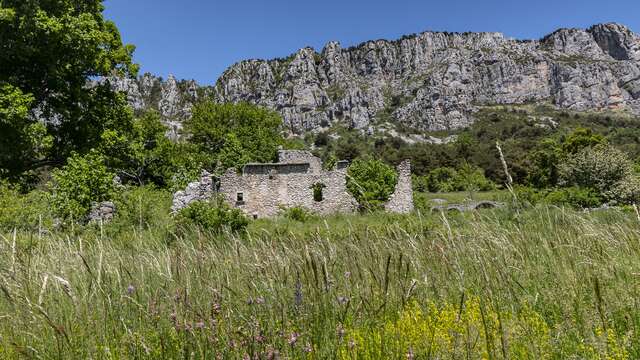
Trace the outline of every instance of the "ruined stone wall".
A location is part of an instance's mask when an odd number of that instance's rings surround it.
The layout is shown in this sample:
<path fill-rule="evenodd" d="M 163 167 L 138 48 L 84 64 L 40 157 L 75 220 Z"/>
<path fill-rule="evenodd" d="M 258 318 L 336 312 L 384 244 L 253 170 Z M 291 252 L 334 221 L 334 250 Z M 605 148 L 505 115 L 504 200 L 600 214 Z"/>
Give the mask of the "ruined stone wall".
<path fill-rule="evenodd" d="M 397 167 L 398 177 L 398 181 L 394 192 L 390 198 L 389 202 L 385 206 L 386 211 L 396 213 L 411 213 L 414 209 L 413 194 L 411 172 L 411 165 L 409 160 L 406 160 Z"/>
<path fill-rule="evenodd" d="M 276 216 L 284 209 L 294 207 L 303 207 L 315 213 L 322 214 L 353 212 L 357 207 L 357 203 L 354 197 L 346 191 L 346 171 L 321 171 L 317 173 L 274 175 L 247 174 L 241 175 L 232 170 L 226 173 L 221 177 L 220 192 L 231 206 L 241 209 L 250 216 L 259 218 Z M 313 187 L 317 182 L 324 185 L 322 193 L 322 201 L 315 201 Z M 238 193 L 242 193 L 242 201 L 238 201 Z"/>
<path fill-rule="evenodd" d="M 201 175 L 199 180 L 189 183 L 185 190 L 176 192 L 173 196 L 172 207 L 171 209 L 174 213 L 186 207 L 192 202 L 209 200 L 215 192 L 212 175 L 206 171 L 202 171 Z"/>
<path fill-rule="evenodd" d="M 310 172 L 317 173 L 321 172 L 323 170 L 322 165 L 322 161 L 318 157 L 314 156 L 311 152 L 300 150 L 278 150 L 278 157 L 279 163 L 288 164 L 308 163 L 310 166 Z"/>
<path fill-rule="evenodd" d="M 346 176 L 349 162 L 340 161 L 334 170 L 328 171 L 323 170 L 321 160 L 307 151 L 279 151 L 279 163 L 271 164 L 247 164 L 241 175 L 233 169 L 228 170 L 219 180 L 214 183 L 212 175 L 204 171 L 199 180 L 189 184 L 187 188 L 174 194 L 172 210 L 176 212 L 185 207 L 191 202 L 210 199 L 215 193 L 220 193 L 230 206 L 243 210 L 248 216 L 260 218 L 276 216 L 285 209 L 295 207 L 302 207 L 318 214 L 347 213 L 356 211 L 358 204 L 354 197 L 346 189 Z M 385 207 L 387 211 L 399 213 L 409 213 L 414 209 L 411 179 L 411 166 L 408 160 L 398 166 L 398 183 L 394 193 Z M 322 184 L 322 200 L 314 199 L 314 184 Z"/>

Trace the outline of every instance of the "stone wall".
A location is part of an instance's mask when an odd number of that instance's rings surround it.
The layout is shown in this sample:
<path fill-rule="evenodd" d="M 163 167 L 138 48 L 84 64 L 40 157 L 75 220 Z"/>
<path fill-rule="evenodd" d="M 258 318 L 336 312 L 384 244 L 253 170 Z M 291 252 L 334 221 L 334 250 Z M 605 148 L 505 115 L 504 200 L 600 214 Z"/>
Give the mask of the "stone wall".
<path fill-rule="evenodd" d="M 406 160 L 397 167 L 398 177 L 396 188 L 389 201 L 385 206 L 386 211 L 396 213 L 411 213 L 414 209 L 413 194 L 411 172 L 411 164 L 409 160 Z"/>
<path fill-rule="evenodd" d="M 322 161 L 311 153 L 307 151 L 299 150 L 278 150 L 278 159 L 279 163 L 286 164 L 291 164 L 308 163 L 310 167 L 310 172 L 317 173 L 322 172 Z"/>
<path fill-rule="evenodd" d="M 243 210 L 247 215 L 256 218 L 275 217 L 286 208 L 301 207 L 318 214 L 348 213 L 355 212 L 359 204 L 346 188 L 346 176 L 349 162 L 340 161 L 334 170 L 324 171 L 320 159 L 305 151 L 288 151 L 279 151 L 279 163 L 271 164 L 247 164 L 240 174 L 234 169 L 230 169 L 217 181 L 207 171 L 203 172 L 199 180 L 189 184 L 187 188 L 174 194 L 172 209 L 175 213 L 192 202 L 210 199 L 214 194 L 219 193 L 230 206 Z M 385 207 L 389 212 L 406 213 L 413 211 L 413 204 L 410 163 L 406 160 L 398 168 L 399 177 L 395 192 Z M 316 197 L 313 190 L 317 185 L 321 190 L 321 198 Z"/>
<path fill-rule="evenodd" d="M 193 202 L 207 200 L 211 198 L 215 192 L 213 178 L 211 174 L 206 171 L 203 171 L 199 180 L 190 183 L 184 191 L 178 191 L 173 195 L 172 212 L 176 212 L 184 208 Z"/>
<path fill-rule="evenodd" d="M 345 213 L 354 212 L 357 208 L 357 203 L 355 199 L 346 189 L 346 170 L 325 171 L 302 173 L 264 175 L 260 174 L 239 174 L 233 170 L 229 170 L 221 177 L 220 186 L 220 192 L 231 206 L 241 209 L 250 216 L 257 218 L 272 217 L 278 215 L 283 209 L 295 207 L 302 207 L 318 214 Z M 315 184 L 322 184 L 322 201 L 315 201 L 313 188 Z"/>

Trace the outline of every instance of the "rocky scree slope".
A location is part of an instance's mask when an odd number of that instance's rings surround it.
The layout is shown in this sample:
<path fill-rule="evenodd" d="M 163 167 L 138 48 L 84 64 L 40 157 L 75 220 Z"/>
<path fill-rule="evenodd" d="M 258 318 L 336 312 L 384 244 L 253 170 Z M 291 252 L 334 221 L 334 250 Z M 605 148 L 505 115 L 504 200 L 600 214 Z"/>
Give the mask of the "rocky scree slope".
<path fill-rule="evenodd" d="M 343 48 L 336 42 L 331 42 L 319 53 L 311 48 L 305 48 L 285 59 L 242 61 L 226 70 L 214 87 L 201 90 L 194 82 L 179 83 L 173 78 L 159 83 L 151 77 L 125 81 L 121 88 L 129 93 L 134 108 L 144 108 L 150 102 L 156 104 L 165 118 L 175 122 L 188 115 L 192 102 L 202 96 L 210 96 L 217 102 L 233 102 L 246 101 L 268 107 L 281 113 L 288 129 L 294 133 L 325 128 L 337 122 L 356 128 L 364 128 L 383 122 L 392 122 L 423 130 L 450 130 L 467 126 L 474 121 L 474 114 L 482 105 L 548 102 L 560 108 L 575 110 L 627 110 L 640 115 L 640 37 L 624 26 L 617 24 L 600 24 L 587 29 L 561 29 L 539 40 L 526 41 L 510 39 L 499 33 L 454 33 L 428 32 L 404 37 L 394 41 L 380 40 L 366 42 L 355 47 Z M 160 96 L 148 101 L 148 94 L 155 94 L 160 87 Z"/>

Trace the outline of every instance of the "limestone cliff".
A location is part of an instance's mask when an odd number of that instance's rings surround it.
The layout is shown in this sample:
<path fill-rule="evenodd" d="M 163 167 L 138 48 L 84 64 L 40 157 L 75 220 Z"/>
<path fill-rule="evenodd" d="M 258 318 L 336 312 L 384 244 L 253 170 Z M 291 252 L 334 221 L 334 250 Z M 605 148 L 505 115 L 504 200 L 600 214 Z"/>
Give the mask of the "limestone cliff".
<path fill-rule="evenodd" d="M 617 24 L 600 24 L 587 29 L 561 29 L 539 40 L 526 41 L 510 39 L 499 33 L 452 33 L 428 32 L 404 37 L 396 41 L 377 40 L 344 49 L 336 42 L 328 43 L 320 53 L 310 48 L 305 48 L 285 59 L 243 61 L 227 69 L 213 88 L 204 92 L 220 102 L 248 101 L 274 109 L 281 113 L 288 129 L 294 132 L 318 129 L 339 122 L 358 128 L 365 128 L 377 122 L 390 121 L 425 130 L 444 130 L 464 127 L 474 121 L 474 112 L 484 104 L 514 104 L 532 102 L 549 102 L 560 108 L 579 110 L 625 109 L 640 115 L 640 37 L 624 26 Z M 146 106 L 150 96 L 166 118 L 175 121 L 189 115 L 190 105 L 199 93 L 196 83 L 184 83 L 181 87 L 174 78 L 158 83 L 150 77 L 144 77 L 134 82 L 139 85 L 123 89 L 129 91 L 131 103 L 138 108 Z M 151 94 L 160 86 L 160 97 L 155 99 Z"/>

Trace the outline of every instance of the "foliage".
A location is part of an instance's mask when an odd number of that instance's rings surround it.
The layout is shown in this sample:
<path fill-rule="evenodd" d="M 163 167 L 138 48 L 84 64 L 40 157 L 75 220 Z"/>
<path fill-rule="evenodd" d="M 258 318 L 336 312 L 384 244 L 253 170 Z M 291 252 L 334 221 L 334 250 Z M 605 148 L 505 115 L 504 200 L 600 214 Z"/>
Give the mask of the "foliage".
<path fill-rule="evenodd" d="M 593 148 L 585 148 L 579 152 L 568 157 L 560 164 L 560 173 L 561 183 L 572 186 L 578 186 L 592 189 L 602 196 L 604 200 L 623 203 L 635 202 L 640 195 L 640 181 L 633 171 L 633 164 L 624 153 L 610 146 L 600 145 Z"/>
<path fill-rule="evenodd" d="M 191 180 L 195 178 L 208 161 L 208 156 L 199 151 L 195 145 L 180 141 L 173 141 L 166 136 L 167 128 L 161 121 L 160 116 L 157 112 L 151 111 L 144 114 L 133 122 L 133 130 L 125 134 L 112 130 L 108 130 L 103 133 L 99 151 L 105 156 L 106 162 L 110 169 L 114 169 L 125 182 L 131 182 L 138 185 L 151 184 L 172 189 L 182 188 Z"/>
<path fill-rule="evenodd" d="M 83 221 L 90 210 L 92 203 L 108 200 L 114 191 L 114 178 L 115 174 L 108 170 L 104 162 L 104 157 L 95 151 L 83 156 L 76 154 L 69 158 L 65 166 L 52 172 L 53 183 L 52 188 L 52 204 L 58 216 L 75 221 Z"/>
<path fill-rule="evenodd" d="M 292 207 L 282 210 L 282 216 L 288 219 L 304 223 L 316 217 L 308 210 L 302 207 Z"/>
<path fill-rule="evenodd" d="M 278 147 L 283 141 L 280 131 L 282 121 L 280 115 L 273 111 L 261 108 L 247 103 L 233 104 L 217 104 L 210 102 L 203 102 L 194 107 L 192 117 L 184 123 L 185 129 L 189 134 L 189 141 L 196 145 L 203 151 L 226 167 L 240 167 L 249 161 L 262 162 L 269 162 L 274 161 Z"/>
<path fill-rule="evenodd" d="M 238 209 L 232 209 L 220 198 L 213 202 L 203 201 L 197 201 L 190 204 L 179 212 L 177 222 L 184 228 L 191 225 L 195 225 L 205 230 L 211 231 L 215 233 L 220 233 L 226 229 L 230 230 L 234 232 L 239 232 L 245 229 L 249 222 L 245 215 Z"/>
<path fill-rule="evenodd" d="M 392 167 L 379 160 L 371 159 L 357 159 L 348 167 L 347 178 L 347 189 L 356 199 L 361 206 L 368 210 L 374 210 L 381 207 L 390 197 L 394 192 L 397 181 L 397 173 Z"/>
<path fill-rule="evenodd" d="M 98 142 L 104 130 L 126 128 L 131 119 L 131 113 L 123 97 L 114 93 L 108 84 L 87 86 L 88 82 L 97 77 L 115 74 L 126 76 L 135 74 L 138 68 L 131 61 L 133 46 L 123 45 L 115 23 L 104 20 L 102 0 L 78 1 L 36 1 L 6 0 L 0 3 L 0 37 L 2 41 L 0 56 L 0 103 L 5 110 L 0 119 L 2 134 L 12 134 L 11 140 L 2 141 L 0 166 L 9 170 L 11 176 L 15 177 L 23 172 L 49 165 L 60 165 L 74 150 L 84 154 Z M 41 126 L 40 119 L 46 120 L 46 126 Z M 11 146 L 10 141 L 16 141 L 18 146 Z"/>
<path fill-rule="evenodd" d="M 20 230 L 37 231 L 51 227 L 53 223 L 53 215 L 51 211 L 49 197 L 46 192 L 39 190 L 34 190 L 24 195 L 10 186 L 0 183 L 0 232 L 3 231 L 9 232 L 15 229 Z"/>
<path fill-rule="evenodd" d="M 158 189 L 153 185 L 148 185 L 144 186 L 137 186 L 131 187 L 117 193 L 113 199 L 117 210 L 115 217 L 109 225 L 110 230 L 115 231 L 126 231 L 126 229 L 133 228 L 141 230 L 166 227 L 172 224 L 172 220 L 170 215 L 170 211 L 172 200 L 172 194 L 164 190 Z"/>
<path fill-rule="evenodd" d="M 52 138 L 46 134 L 46 127 L 41 123 L 34 123 L 29 120 L 29 112 L 34 99 L 32 95 L 24 94 L 21 90 L 10 85 L 6 84 L 0 87 L 0 132 L 2 136 L 0 140 L 0 176 L 5 176 L 13 179 L 17 176 L 21 175 L 29 163 L 42 159 L 50 149 L 52 145 Z"/>
<path fill-rule="evenodd" d="M 458 170 L 449 167 L 437 168 L 433 170 L 426 176 L 415 176 L 414 188 L 416 191 L 443 192 L 468 191 L 468 192 L 485 191 L 490 191 L 496 188 L 495 184 L 486 178 L 482 169 L 473 167 L 468 164 L 463 164 Z"/>

